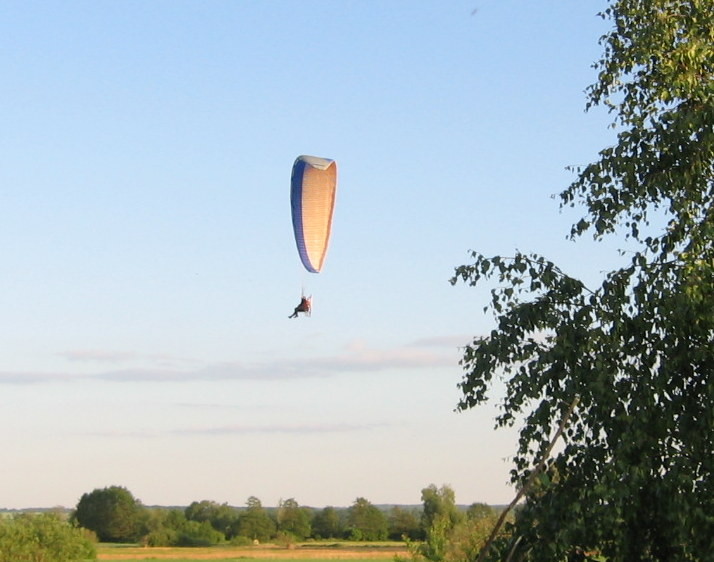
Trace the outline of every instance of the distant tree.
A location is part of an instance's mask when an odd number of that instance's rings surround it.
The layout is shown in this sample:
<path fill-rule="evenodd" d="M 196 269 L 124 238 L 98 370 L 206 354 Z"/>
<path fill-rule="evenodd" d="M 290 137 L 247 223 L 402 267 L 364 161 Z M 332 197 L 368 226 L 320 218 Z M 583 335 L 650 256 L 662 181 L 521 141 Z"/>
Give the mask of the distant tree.
<path fill-rule="evenodd" d="M 175 509 L 153 509 L 146 510 L 147 514 L 144 520 L 146 533 L 141 539 L 142 543 L 148 546 L 179 546 L 188 547 L 209 546 L 221 543 L 225 540 L 225 535 L 213 527 L 210 521 L 206 520 L 199 521 L 186 519 L 185 510 Z"/>
<path fill-rule="evenodd" d="M 303 540 L 311 535 L 311 525 L 312 513 L 309 509 L 300 507 L 295 499 L 290 498 L 279 503 L 277 514 L 277 527 L 278 531 L 288 534 L 298 540 Z"/>
<path fill-rule="evenodd" d="M 425 540 L 421 543 L 416 545 L 414 553 L 417 558 L 424 558 L 432 562 L 440 562 L 444 561 L 449 541 L 449 537 L 454 527 L 446 516 L 440 515 L 435 517 L 431 523 L 425 530 Z"/>
<path fill-rule="evenodd" d="M 95 532 L 100 541 L 107 542 L 129 542 L 137 539 L 140 531 L 143 507 L 125 487 L 112 486 L 101 489 L 96 489 L 90 493 L 84 494 L 79 501 L 73 515 L 73 519 L 81 526 Z"/>
<path fill-rule="evenodd" d="M 232 535 L 246 537 L 252 540 L 265 541 L 269 540 L 275 536 L 276 532 L 276 524 L 269 514 L 263 507 L 259 499 L 254 496 L 250 496 L 247 501 L 247 509 L 239 513 L 235 531 Z"/>
<path fill-rule="evenodd" d="M 365 498 L 359 497 L 355 501 L 348 509 L 347 516 L 347 526 L 348 538 L 352 540 L 373 541 L 386 540 L 388 536 L 388 526 L 386 517 L 384 513 Z"/>
<path fill-rule="evenodd" d="M 186 519 L 190 521 L 203 522 L 209 522 L 214 529 L 222 533 L 226 538 L 230 538 L 231 534 L 231 530 L 234 526 L 238 518 L 238 512 L 226 503 L 219 504 L 215 501 L 204 500 L 199 502 L 193 501 L 185 510 Z"/>
<path fill-rule="evenodd" d="M 96 549 L 91 536 L 85 529 L 81 529 L 64 520 L 56 514 L 49 513 L 35 515 L 25 514 L 7 518 L 0 518 L 0 562 L 58 562 L 96 560 Z"/>
<path fill-rule="evenodd" d="M 444 485 L 439 488 L 432 484 L 422 490 L 423 509 L 421 516 L 421 523 L 422 533 L 425 538 L 424 542 L 416 547 L 415 556 L 425 558 L 432 562 L 442 562 L 445 558 L 448 546 L 453 529 L 465 520 L 465 515 L 458 507 L 455 502 L 455 493 L 451 487 Z"/>
<path fill-rule="evenodd" d="M 488 518 L 493 516 L 495 512 L 493 508 L 487 504 L 478 502 L 472 504 L 467 508 L 466 515 L 467 519 L 471 520 L 484 518 Z"/>
<path fill-rule="evenodd" d="M 414 540 L 423 538 L 423 532 L 421 527 L 420 514 L 413 509 L 406 509 L 395 505 L 388 513 L 388 518 L 389 538 L 392 540 L 401 540 L 406 537 L 407 539 Z"/>
<path fill-rule="evenodd" d="M 445 512 L 434 515 L 431 525 L 426 529 L 425 539 L 421 542 L 406 541 L 411 559 L 417 562 L 454 562 L 475 561 L 491 534 L 497 523 L 496 512 L 484 504 L 473 504 L 470 517 L 460 517 L 454 524 Z M 508 536 L 507 532 L 502 529 L 497 535 L 499 538 Z M 508 521 L 512 522 L 513 518 L 509 517 Z"/>
<path fill-rule="evenodd" d="M 497 516 L 493 510 L 489 513 L 479 510 L 471 517 L 455 525 L 449 533 L 442 557 L 444 562 L 454 562 L 475 561 L 489 537 L 497 521 Z"/>
<path fill-rule="evenodd" d="M 464 519 L 464 514 L 458 507 L 455 502 L 455 494 L 452 488 L 446 485 L 442 485 L 441 488 L 437 488 L 433 483 L 422 490 L 421 497 L 423 502 L 422 521 L 422 527 L 425 533 L 440 519 L 446 519 L 446 529 L 449 529 Z"/>
<path fill-rule="evenodd" d="M 337 538 L 343 536 L 343 525 L 339 510 L 331 506 L 327 506 L 314 515 L 312 523 L 313 537 L 326 539 L 329 538 Z"/>
<path fill-rule="evenodd" d="M 168 534 L 170 538 L 170 543 L 166 546 L 176 546 L 179 542 L 179 535 L 186 525 L 187 521 L 184 510 L 176 509 L 171 509 L 166 514 L 163 528 Z"/>
<path fill-rule="evenodd" d="M 141 541 L 145 546 L 160 547 L 172 546 L 176 544 L 177 540 L 179 526 L 174 523 L 176 516 L 172 513 L 176 513 L 181 516 L 182 521 L 185 521 L 185 516 L 180 510 L 154 509 L 146 509 L 142 524 Z"/>
<path fill-rule="evenodd" d="M 210 546 L 221 543 L 225 540 L 225 535 L 213 527 L 209 521 L 200 522 L 187 520 L 183 526 L 178 532 L 173 546 L 186 547 L 191 547 Z"/>

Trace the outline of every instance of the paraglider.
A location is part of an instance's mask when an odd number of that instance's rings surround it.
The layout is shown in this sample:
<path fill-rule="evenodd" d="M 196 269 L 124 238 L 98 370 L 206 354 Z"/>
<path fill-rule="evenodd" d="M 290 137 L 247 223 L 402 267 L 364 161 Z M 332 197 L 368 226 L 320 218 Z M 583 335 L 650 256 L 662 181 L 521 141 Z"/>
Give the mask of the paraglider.
<path fill-rule="evenodd" d="M 302 155 L 296 159 L 292 169 L 291 186 L 291 205 L 294 234 L 300 258 L 306 270 L 313 273 L 320 272 L 324 264 L 330 238 L 337 182 L 337 163 L 331 159 Z"/>
<path fill-rule="evenodd" d="M 330 239 L 337 183 L 337 163 L 332 159 L 301 155 L 294 161 L 291 179 L 291 206 L 293 229 L 300 260 L 307 271 L 313 273 L 319 273 L 323 268 Z M 301 311 L 309 317 L 312 307 L 312 298 L 304 296 L 304 290 L 301 301 L 289 318 L 296 318 Z"/>

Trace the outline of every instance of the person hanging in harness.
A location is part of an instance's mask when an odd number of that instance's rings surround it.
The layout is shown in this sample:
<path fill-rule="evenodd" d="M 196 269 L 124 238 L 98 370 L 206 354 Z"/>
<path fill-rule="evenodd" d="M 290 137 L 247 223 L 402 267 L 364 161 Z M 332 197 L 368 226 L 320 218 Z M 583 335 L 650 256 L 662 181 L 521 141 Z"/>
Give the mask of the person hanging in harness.
<path fill-rule="evenodd" d="M 301 312 L 309 316 L 311 309 L 311 298 L 303 296 L 300 303 L 294 310 L 293 314 L 288 317 L 291 318 L 297 318 L 299 313 Z"/>

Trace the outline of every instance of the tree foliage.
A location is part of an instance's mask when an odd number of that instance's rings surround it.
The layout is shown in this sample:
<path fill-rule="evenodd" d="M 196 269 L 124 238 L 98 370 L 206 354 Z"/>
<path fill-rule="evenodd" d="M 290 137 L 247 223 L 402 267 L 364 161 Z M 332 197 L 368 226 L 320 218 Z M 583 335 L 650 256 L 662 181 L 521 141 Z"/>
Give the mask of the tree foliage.
<path fill-rule="evenodd" d="M 252 540 L 262 541 L 266 541 L 275 536 L 276 530 L 276 524 L 262 505 L 259 499 L 254 496 L 250 496 L 247 501 L 247 509 L 240 514 L 237 523 L 237 529 L 234 535 L 246 537 Z"/>
<path fill-rule="evenodd" d="M 297 501 L 293 498 L 288 499 L 280 502 L 277 511 L 277 526 L 278 530 L 289 535 L 297 540 L 303 540 L 311 535 L 312 530 L 311 525 L 311 511 L 306 508 L 300 507 Z"/>
<path fill-rule="evenodd" d="M 373 541 L 385 540 L 388 536 L 388 528 L 387 519 L 385 515 L 380 509 L 364 498 L 358 497 L 348 509 L 347 516 L 347 527 L 350 539 L 354 540 Z"/>
<path fill-rule="evenodd" d="M 423 507 L 421 524 L 424 534 L 424 541 L 414 542 L 407 536 L 407 544 L 411 560 L 435 562 L 459 562 L 475 560 L 496 525 L 497 519 L 495 511 L 485 504 L 475 503 L 470 506 L 465 514 L 455 503 L 455 494 L 451 487 L 445 485 L 439 488 L 432 484 L 422 490 Z M 498 536 L 505 536 L 503 532 Z"/>
<path fill-rule="evenodd" d="M 235 525 L 238 518 L 238 512 L 226 503 L 220 504 L 216 502 L 208 500 L 203 500 L 199 502 L 192 502 L 185 510 L 186 519 L 190 521 L 195 521 L 200 523 L 207 522 L 217 531 L 230 538 L 231 530 Z"/>
<path fill-rule="evenodd" d="M 405 508 L 397 506 L 393 506 L 388 513 L 389 538 L 393 540 L 401 540 L 403 539 L 414 540 L 423 538 L 423 535 L 419 512 L 412 508 Z"/>
<path fill-rule="evenodd" d="M 709 0 L 612 0 L 602 15 L 614 24 L 601 41 L 604 49 L 597 83 L 588 89 L 588 106 L 605 105 L 613 112 L 617 143 L 601 151 L 598 161 L 577 171 L 577 178 L 560 196 L 561 207 L 583 205 L 585 215 L 570 230 L 573 240 L 589 232 L 597 239 L 622 232 L 634 249 L 621 267 L 605 274 L 599 286 L 589 287 L 542 256 L 517 252 L 510 258 L 473 255 L 474 263 L 458 267 L 453 280 L 475 285 L 489 279 L 497 281 L 489 302 L 498 326 L 486 337 L 478 338 L 463 351 L 462 411 L 489 400 L 496 376 L 506 378 L 506 393 L 497 425 L 523 422 L 511 480 L 522 486 L 543 455 L 560 417 L 577 395 L 581 398 L 563 437 L 566 444 L 538 478 L 538 486 L 517 519 L 514 540 L 520 542 L 511 554 L 534 560 L 584 559 L 596 552 L 615 560 L 705 560 L 714 550 L 714 2 Z"/>
<path fill-rule="evenodd" d="M 339 512 L 335 507 L 327 506 L 315 514 L 312 523 L 313 535 L 316 538 L 337 538 L 342 536 L 343 532 L 343 523 Z"/>
<path fill-rule="evenodd" d="M 116 541 L 138 542 L 150 547 L 207 546 L 229 542 L 234 545 L 248 545 L 256 542 L 271 542 L 289 547 L 300 541 L 315 539 L 344 539 L 358 541 L 405 540 L 416 548 L 415 554 L 424 559 L 423 553 L 428 552 L 431 560 L 442 559 L 445 552 L 458 552 L 449 546 L 453 538 L 463 544 L 465 516 L 472 520 L 485 518 L 493 512 L 486 504 L 474 504 L 466 512 L 456 505 L 454 491 L 448 486 L 438 487 L 431 485 L 422 490 L 423 506 L 392 506 L 388 509 L 377 507 L 361 496 L 349 507 L 318 509 L 300 506 L 294 498 L 280 501 L 277 507 L 265 508 L 256 496 L 249 497 L 244 509 L 208 500 L 196 501 L 184 508 L 144 507 L 127 489 L 118 487 L 98 489 L 83 495 L 71 518 L 74 524 L 84 524 L 83 532 L 95 535 L 91 528 Z M 129 527 L 133 537 L 128 537 L 125 531 L 120 532 L 123 510 L 117 506 L 132 505 L 136 508 Z M 414 541 L 427 540 L 423 548 Z"/>
<path fill-rule="evenodd" d="M 141 543 L 147 546 L 158 547 L 175 546 L 178 542 L 178 532 L 186 520 L 184 512 L 174 509 L 166 509 L 155 508 L 151 509 L 147 509 L 144 517 L 142 530 Z"/>
<path fill-rule="evenodd" d="M 73 516 L 80 526 L 95 532 L 100 541 L 107 542 L 129 542 L 137 539 L 140 531 L 143 509 L 140 502 L 125 488 L 117 486 L 112 486 L 101 489 L 96 489 L 89 493 L 83 494 L 79 501 Z"/>
<path fill-rule="evenodd" d="M 448 539 L 443 554 L 443 558 L 444 562 L 460 562 L 476 560 L 478 555 L 485 544 L 497 520 L 495 513 L 491 512 L 490 514 L 467 519 L 461 522 L 454 527 L 448 535 Z"/>
<path fill-rule="evenodd" d="M 96 551 L 94 543 L 87 532 L 74 526 L 53 513 L 45 513 L 36 515 L 24 514 L 0 520 L 0 562 L 63 562 L 96 559 Z"/>
<path fill-rule="evenodd" d="M 474 502 L 467 508 L 466 515 L 467 519 L 474 520 L 492 517 L 495 513 L 493 508 L 487 504 L 478 502 Z"/>
<path fill-rule="evenodd" d="M 210 546 L 221 543 L 225 540 L 225 535 L 214 528 L 209 521 L 205 521 L 185 520 L 181 526 L 176 529 L 176 533 L 171 545 L 182 547 L 195 547 Z"/>
<path fill-rule="evenodd" d="M 454 490 L 449 486 L 443 485 L 438 489 L 435 484 L 431 484 L 422 490 L 421 497 L 423 503 L 422 520 L 422 527 L 427 530 L 431 527 L 440 519 L 444 519 L 447 530 L 453 527 L 458 523 L 464 519 L 464 513 L 460 511 L 456 505 Z"/>

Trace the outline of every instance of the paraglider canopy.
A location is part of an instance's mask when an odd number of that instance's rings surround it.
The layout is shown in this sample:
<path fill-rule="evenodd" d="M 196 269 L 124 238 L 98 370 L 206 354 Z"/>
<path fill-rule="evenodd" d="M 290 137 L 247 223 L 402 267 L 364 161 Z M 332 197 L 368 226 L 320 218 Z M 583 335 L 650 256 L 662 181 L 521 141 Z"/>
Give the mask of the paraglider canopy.
<path fill-rule="evenodd" d="M 337 165 L 334 160 L 312 156 L 302 155 L 295 160 L 292 170 L 291 185 L 291 205 L 293 228 L 298 251 L 303 265 L 309 272 L 318 273 L 323 267 L 330 239 L 337 182 Z"/>

